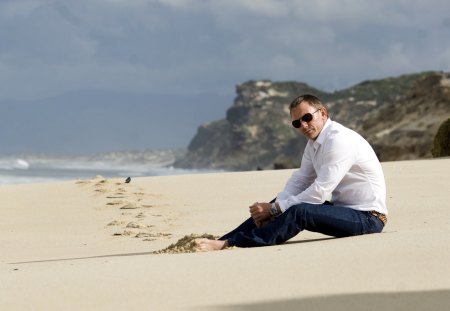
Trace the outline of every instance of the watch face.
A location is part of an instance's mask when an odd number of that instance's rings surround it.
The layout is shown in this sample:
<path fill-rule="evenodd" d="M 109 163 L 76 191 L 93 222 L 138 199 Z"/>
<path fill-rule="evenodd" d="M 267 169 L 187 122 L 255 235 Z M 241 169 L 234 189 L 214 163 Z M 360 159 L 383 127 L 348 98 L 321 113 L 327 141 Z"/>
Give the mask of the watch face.
<path fill-rule="evenodd" d="M 276 215 L 277 211 L 275 206 L 274 208 L 273 204 L 270 210 L 270 212 L 272 216 Z"/>

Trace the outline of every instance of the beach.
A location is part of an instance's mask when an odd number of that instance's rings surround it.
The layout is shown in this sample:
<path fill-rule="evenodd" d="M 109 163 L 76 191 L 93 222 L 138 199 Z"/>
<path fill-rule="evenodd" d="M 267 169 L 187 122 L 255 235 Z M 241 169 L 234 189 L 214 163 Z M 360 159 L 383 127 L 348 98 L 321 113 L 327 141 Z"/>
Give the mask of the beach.
<path fill-rule="evenodd" d="M 186 236 L 207 234 L 219 236 L 234 228 L 249 216 L 248 206 L 256 201 L 270 201 L 282 188 L 293 170 L 252 171 L 169 176 L 137 177 L 125 184 L 125 178 L 105 178 L 100 176 L 84 179 L 57 182 L 0 186 L 1 205 L 0 210 L 0 310 L 308 310 L 446 310 L 450 304 L 450 179 L 450 158 L 382 163 L 387 185 L 388 223 L 382 233 L 348 238 L 335 238 L 305 231 L 283 245 L 258 248 L 234 248 L 213 252 L 194 252 L 188 247 L 182 252 L 167 248 Z"/>

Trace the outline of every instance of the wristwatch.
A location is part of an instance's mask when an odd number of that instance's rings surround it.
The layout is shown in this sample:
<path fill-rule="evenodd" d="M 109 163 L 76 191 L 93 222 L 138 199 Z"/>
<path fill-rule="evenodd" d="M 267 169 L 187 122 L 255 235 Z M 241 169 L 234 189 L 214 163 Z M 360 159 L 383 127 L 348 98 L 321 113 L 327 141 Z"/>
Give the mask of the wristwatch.
<path fill-rule="evenodd" d="M 276 204 L 277 203 L 273 202 L 271 204 L 270 212 L 271 216 L 275 216 L 274 217 L 278 215 L 278 210 L 276 206 Z"/>

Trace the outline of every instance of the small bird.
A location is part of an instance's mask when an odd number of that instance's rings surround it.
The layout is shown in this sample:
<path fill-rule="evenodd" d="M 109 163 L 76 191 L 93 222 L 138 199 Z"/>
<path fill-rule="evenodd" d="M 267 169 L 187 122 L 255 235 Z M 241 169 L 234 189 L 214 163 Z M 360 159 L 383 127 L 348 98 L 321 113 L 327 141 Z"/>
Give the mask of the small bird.
<path fill-rule="evenodd" d="M 130 183 L 131 179 L 131 177 L 127 177 L 125 181 L 125 183 Z"/>

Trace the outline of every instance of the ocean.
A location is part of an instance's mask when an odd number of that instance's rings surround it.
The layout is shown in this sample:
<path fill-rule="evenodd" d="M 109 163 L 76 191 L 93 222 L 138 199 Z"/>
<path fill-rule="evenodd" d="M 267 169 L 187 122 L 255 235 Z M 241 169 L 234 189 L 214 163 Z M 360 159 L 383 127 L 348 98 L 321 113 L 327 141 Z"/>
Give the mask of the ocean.
<path fill-rule="evenodd" d="M 100 175 L 106 178 L 120 177 L 125 178 L 130 177 L 159 176 L 218 172 L 213 170 L 182 169 L 171 167 L 175 154 L 165 151 L 163 152 L 127 153 L 113 153 L 100 155 L 86 156 L 60 156 L 56 157 L 43 155 L 35 156 L 0 156 L 0 185 L 13 184 L 37 183 L 70 180 L 85 179 L 90 179 Z"/>

